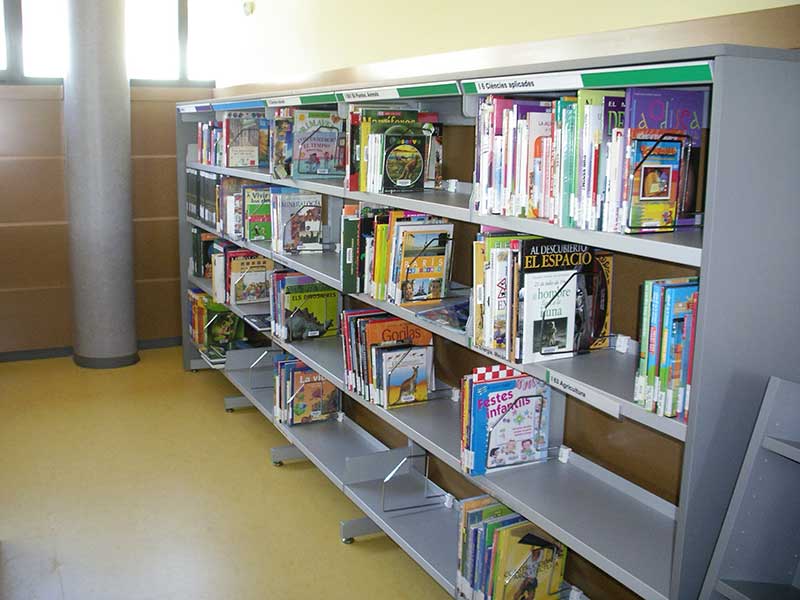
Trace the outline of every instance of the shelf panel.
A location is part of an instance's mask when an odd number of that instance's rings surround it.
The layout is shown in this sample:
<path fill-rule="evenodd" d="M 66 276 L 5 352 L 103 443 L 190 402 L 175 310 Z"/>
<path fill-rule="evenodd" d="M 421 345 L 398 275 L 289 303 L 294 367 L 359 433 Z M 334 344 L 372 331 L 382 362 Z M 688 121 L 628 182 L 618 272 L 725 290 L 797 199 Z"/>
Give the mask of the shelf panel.
<path fill-rule="evenodd" d="M 261 302 L 241 305 L 231 304 L 225 303 L 225 305 L 235 314 L 241 318 L 251 315 L 256 315 L 267 314 L 269 311 L 269 304 Z M 193 275 L 188 275 L 188 280 L 190 284 L 201 289 L 206 293 L 213 296 L 212 291 L 212 285 L 210 280 L 205 278 L 200 278 Z"/>
<path fill-rule="evenodd" d="M 271 338 L 273 342 L 303 361 L 311 368 L 331 382 L 339 389 L 346 390 L 344 382 L 344 367 L 342 341 L 341 336 L 336 336 L 293 342 L 287 342 L 273 335 Z"/>
<path fill-rule="evenodd" d="M 272 423 L 274 422 L 274 388 L 261 388 L 253 389 L 251 386 L 251 375 L 249 369 L 241 369 L 231 370 L 225 369 L 223 372 L 225 376 L 242 394 L 245 397 Z"/>
<path fill-rule="evenodd" d="M 459 514 L 457 510 L 447 508 L 443 505 L 398 511 L 384 512 L 381 500 L 381 479 L 344 486 L 344 492 L 364 513 L 384 531 L 430 575 L 452 595 L 455 591 L 455 578 L 457 570 L 457 547 L 459 536 Z M 387 499 L 387 508 L 421 503 L 422 477 L 408 474 L 396 477 L 388 486 Z"/>
<path fill-rule="evenodd" d="M 470 193 L 449 192 L 440 190 L 428 190 L 423 192 L 400 194 L 393 194 L 358 192 L 344 192 L 344 197 L 351 200 L 384 205 L 400 209 L 416 211 L 451 219 L 468 222 L 471 218 L 470 209 Z"/>
<path fill-rule="evenodd" d="M 800 442 L 778 438 L 771 436 L 766 436 L 763 441 L 762 446 L 766 449 L 785 457 L 795 462 L 800 463 Z"/>
<path fill-rule="evenodd" d="M 673 232 L 630 235 L 559 227 L 540 219 L 531 219 L 493 215 L 482 215 L 472 214 L 472 222 L 493 226 L 517 232 L 544 236 L 619 252 L 698 267 L 701 265 L 702 247 L 702 229 L 689 229 Z"/>
<path fill-rule="evenodd" d="M 745 581 L 725 580 L 721 580 L 717 583 L 716 590 L 730 600 L 800 600 L 800 589 L 789 585 Z"/>
<path fill-rule="evenodd" d="M 272 257 L 274 261 L 312 277 L 318 281 L 340 291 L 342 287 L 340 276 L 340 258 L 338 253 L 330 252 L 289 255 L 273 252 Z"/>
<path fill-rule="evenodd" d="M 269 242 L 251 242 L 243 239 L 235 240 L 227 236 L 216 230 L 216 228 L 197 219 L 187 215 L 186 219 L 188 223 L 205 231 L 213 234 L 219 237 L 267 258 L 272 258 L 272 251 L 268 246 Z"/>
<path fill-rule="evenodd" d="M 544 463 L 512 469 L 474 478 L 480 487 L 545 530 L 617 580 L 645 598 L 663 600 L 668 597 L 675 521 L 640 501 L 572 464 L 552 460 Z"/>

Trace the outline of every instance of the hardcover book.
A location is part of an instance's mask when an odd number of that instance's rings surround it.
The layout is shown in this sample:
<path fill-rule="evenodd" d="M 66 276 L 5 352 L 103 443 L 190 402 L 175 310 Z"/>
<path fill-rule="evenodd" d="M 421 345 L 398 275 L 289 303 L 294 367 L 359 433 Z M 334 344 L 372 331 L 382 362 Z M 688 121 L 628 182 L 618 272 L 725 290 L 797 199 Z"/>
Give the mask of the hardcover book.
<path fill-rule="evenodd" d="M 446 295 L 449 281 L 453 224 L 443 224 L 436 226 L 439 230 L 429 230 L 432 228 L 413 228 L 403 231 L 400 246 L 399 271 L 397 279 L 398 285 L 394 297 L 400 304 L 436 301 Z"/>
<path fill-rule="evenodd" d="M 377 368 L 381 374 L 381 404 L 388 408 L 423 402 L 428 399 L 428 391 L 433 388 L 432 382 L 433 348 L 429 346 L 411 347 L 384 351 L 381 356 L 382 362 Z"/>
<path fill-rule="evenodd" d="M 287 286 L 284 290 L 284 306 L 285 324 L 287 332 L 287 340 L 291 341 L 312 338 L 333 336 L 337 334 L 338 292 L 322 284 L 316 283 L 293 286 Z"/>
<path fill-rule="evenodd" d="M 344 142 L 343 133 L 343 120 L 334 112 L 296 110 L 294 114 L 293 134 L 294 138 L 293 153 L 293 176 L 299 178 L 332 177 L 344 176 L 345 158 L 340 142 Z"/>
<path fill-rule="evenodd" d="M 382 185 L 382 189 L 385 193 L 422 191 L 424 187 L 426 136 L 420 132 L 392 133 L 390 129 L 384 135 L 384 142 L 383 159 L 384 163 Z"/>
<path fill-rule="evenodd" d="M 231 259 L 230 264 L 230 274 L 231 288 L 229 295 L 231 303 L 237 305 L 269 301 L 269 275 L 270 263 L 269 259 L 262 257 L 240 257 Z"/>
<path fill-rule="evenodd" d="M 262 113 L 242 112 L 231 112 L 226 114 L 223 123 L 223 134 L 226 162 L 217 164 L 229 167 L 253 167 L 259 165 L 259 120 L 264 117 Z"/>
<path fill-rule="evenodd" d="M 325 378 L 308 367 L 298 368 L 291 372 L 291 383 L 287 400 L 287 408 L 290 415 L 287 423 L 291 426 L 335 419 L 340 411 L 341 398 L 339 390 Z"/>
<path fill-rule="evenodd" d="M 241 187 L 245 214 L 245 238 L 249 241 L 261 241 L 271 239 L 271 220 L 270 197 L 270 187 L 263 185 L 254 186 L 246 185 Z"/>
<path fill-rule="evenodd" d="M 289 178 L 292 174 L 293 142 L 293 117 L 279 116 L 274 119 L 270 137 L 270 171 L 273 176 L 280 178 Z"/>

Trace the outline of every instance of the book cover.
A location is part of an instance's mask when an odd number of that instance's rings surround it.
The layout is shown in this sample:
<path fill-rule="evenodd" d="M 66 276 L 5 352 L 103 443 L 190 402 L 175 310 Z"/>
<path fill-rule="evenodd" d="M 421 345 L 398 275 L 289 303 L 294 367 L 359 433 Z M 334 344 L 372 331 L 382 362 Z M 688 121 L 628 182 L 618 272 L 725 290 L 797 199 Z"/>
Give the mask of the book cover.
<path fill-rule="evenodd" d="M 278 243 L 272 249 L 277 252 L 322 252 L 322 197 L 319 195 L 283 190 L 272 194 L 271 202 L 276 218 L 272 218 L 273 237 Z"/>
<path fill-rule="evenodd" d="M 294 139 L 292 159 L 293 163 L 293 177 L 300 178 L 333 177 L 343 176 L 345 166 L 343 153 L 339 151 L 340 137 L 343 141 L 343 120 L 334 112 L 303 110 L 296 110 L 294 114 L 293 135 Z"/>
<path fill-rule="evenodd" d="M 422 327 L 399 318 L 386 316 L 382 318 L 378 317 L 372 317 L 364 319 L 363 354 L 367 353 L 373 345 L 389 342 L 402 342 L 409 343 L 415 346 L 428 346 L 432 344 L 432 333 Z M 366 368 L 362 372 L 367 383 L 373 381 L 372 367 L 367 363 Z"/>
<path fill-rule="evenodd" d="M 270 119 L 265 117 L 260 117 L 258 120 L 259 141 L 258 146 L 258 167 L 263 168 L 269 168 L 270 150 Z"/>
<path fill-rule="evenodd" d="M 423 191 L 424 187 L 426 136 L 421 132 L 414 132 L 394 133 L 390 131 L 385 132 L 384 137 L 382 191 L 386 193 Z"/>
<path fill-rule="evenodd" d="M 346 217 L 342 214 L 341 226 L 340 267 L 340 279 L 342 286 L 342 292 L 347 293 L 359 293 L 358 253 L 359 231 L 360 219 L 357 217 Z"/>
<path fill-rule="evenodd" d="M 338 292 L 319 283 L 293 286 L 287 286 L 284 290 L 284 305 L 285 325 L 287 332 L 286 340 L 290 341 L 321 337 L 335 336 L 337 331 Z"/>
<path fill-rule="evenodd" d="M 399 126 L 400 132 L 406 127 L 417 123 L 418 111 L 405 109 L 377 109 L 362 107 L 359 125 L 359 148 L 360 156 L 358 172 L 360 191 L 368 191 L 367 182 L 367 171 L 369 167 L 369 160 L 367 153 L 369 135 L 373 133 L 383 133 L 392 127 Z"/>
<path fill-rule="evenodd" d="M 700 90 L 682 90 L 671 88 L 630 87 L 626 90 L 625 107 L 625 127 L 629 129 L 677 129 L 687 132 L 691 137 L 693 145 L 699 147 L 701 143 L 702 129 L 707 126 L 707 92 Z"/>
<path fill-rule="evenodd" d="M 658 368 L 658 377 L 659 387 L 656 391 L 656 399 L 659 415 L 670 417 L 677 415 L 677 398 L 673 398 L 672 390 L 680 387 L 680 351 L 682 353 L 684 325 L 687 314 L 691 312 L 691 303 L 698 289 L 698 283 L 665 288 L 664 294 L 664 313 L 662 321 L 662 340 Z M 677 385 L 673 385 L 676 375 L 678 379 Z M 676 347 L 679 351 L 676 363 Z"/>
<path fill-rule="evenodd" d="M 562 544 L 549 540 L 535 524 L 526 521 L 497 529 L 495 533 L 493 581 L 491 588 L 491 597 L 495 600 L 517 600 L 523 598 L 530 600 L 553 600 L 559 597 L 564 580 L 567 552 L 567 548 Z"/>
<path fill-rule="evenodd" d="M 224 117 L 223 126 L 224 146 L 226 159 L 224 163 L 216 162 L 222 166 L 233 167 L 253 167 L 259 165 L 259 120 L 263 118 L 263 114 L 247 112 L 230 112 Z"/>
<path fill-rule="evenodd" d="M 460 504 L 459 527 L 459 541 L 457 555 L 457 572 L 456 589 L 457 597 L 465 597 L 463 594 L 463 586 L 465 581 L 467 549 L 468 541 L 468 528 L 470 515 L 474 514 L 479 510 L 489 505 L 496 505 L 495 501 L 487 495 L 484 495 L 462 500 Z"/>
<path fill-rule="evenodd" d="M 500 517 L 515 514 L 512 510 L 504 505 L 493 502 L 486 506 L 479 506 L 466 512 L 464 520 L 464 534 L 465 544 L 463 560 L 464 566 L 462 585 L 459 590 L 461 597 L 471 600 L 473 588 L 475 581 L 475 569 L 477 557 L 477 533 L 484 522 Z"/>
<path fill-rule="evenodd" d="M 321 375 L 307 367 L 303 369 L 296 369 L 292 374 L 292 393 L 287 404 L 291 417 L 288 422 L 290 426 L 328 420 L 335 419 L 340 411 L 341 397 L 338 389 Z"/>
<path fill-rule="evenodd" d="M 399 266 L 399 287 L 395 295 L 401 305 L 409 303 L 432 302 L 446 296 L 449 280 L 450 254 L 453 228 L 453 224 L 443 224 L 433 231 L 420 228 L 404 231 L 401 243 Z"/>
<path fill-rule="evenodd" d="M 249 241 L 261 241 L 271 239 L 271 225 L 270 192 L 269 186 L 261 185 L 244 185 L 241 189 L 245 214 L 245 238 Z"/>
<path fill-rule="evenodd" d="M 682 190 L 685 185 L 686 170 L 688 166 L 685 153 L 687 149 L 681 130 L 643 129 L 630 129 L 628 140 L 628 166 L 625 170 L 629 173 L 628 204 L 628 214 L 625 227 L 625 233 L 639 233 L 659 231 L 669 231 L 674 230 L 679 198 L 686 194 Z"/>
<path fill-rule="evenodd" d="M 382 352 L 382 366 L 381 364 L 383 403 L 388 408 L 392 408 L 427 401 L 429 389 L 433 389 L 432 378 L 433 348 L 429 346 L 414 347 L 386 351 Z"/>
<path fill-rule="evenodd" d="M 230 272 L 231 288 L 229 295 L 231 303 L 237 305 L 264 302 L 269 301 L 269 278 L 270 260 L 263 257 L 241 257 L 230 259 Z"/>
<path fill-rule="evenodd" d="M 292 174 L 293 142 L 293 117 L 289 116 L 276 116 L 272 124 L 270 139 L 270 171 L 273 176 L 280 178 L 289 178 Z"/>
<path fill-rule="evenodd" d="M 475 475 L 483 474 L 489 470 L 531 462 L 546 457 L 548 444 L 549 386 L 540 381 L 503 366 L 495 365 L 475 369 L 471 402 L 471 440 L 470 447 L 473 454 L 471 473 Z"/>

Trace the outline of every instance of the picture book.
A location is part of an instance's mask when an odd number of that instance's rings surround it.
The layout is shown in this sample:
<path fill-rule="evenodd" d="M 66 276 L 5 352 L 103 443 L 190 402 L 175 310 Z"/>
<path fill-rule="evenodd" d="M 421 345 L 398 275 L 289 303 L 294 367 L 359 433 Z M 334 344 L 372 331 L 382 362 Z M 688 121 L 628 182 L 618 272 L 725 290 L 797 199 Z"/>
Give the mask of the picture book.
<path fill-rule="evenodd" d="M 223 196 L 225 200 L 225 210 L 221 212 L 224 216 L 224 223 L 222 229 L 226 236 L 235 241 L 243 239 L 244 235 L 244 213 L 243 200 L 241 191 L 231 195 Z"/>
<path fill-rule="evenodd" d="M 229 167 L 254 167 L 259 165 L 259 119 L 263 118 L 263 113 L 247 112 L 230 112 L 225 115 L 223 122 L 223 136 L 226 161 L 215 163 Z"/>
<path fill-rule="evenodd" d="M 683 345 L 684 324 L 687 316 L 691 311 L 691 307 L 698 289 L 698 283 L 684 285 L 666 288 L 664 292 L 661 343 L 656 394 L 656 401 L 658 408 L 658 413 L 663 416 L 674 417 L 677 413 L 677 396 L 672 393 L 680 387 L 681 363 L 681 356 Z"/>
<path fill-rule="evenodd" d="M 479 475 L 494 469 L 546 459 L 548 447 L 550 389 L 544 382 L 503 366 L 495 365 L 490 367 L 480 367 L 475 370 L 470 407 L 471 435 L 470 449 L 472 454 L 470 474 Z"/>
<path fill-rule="evenodd" d="M 433 367 L 433 346 L 410 346 L 412 347 L 387 350 L 382 353 L 381 374 L 381 385 L 380 404 L 388 408 L 392 408 L 427 401 L 429 390 L 434 389 L 432 377 Z"/>
<path fill-rule="evenodd" d="M 290 253 L 321 252 L 323 248 L 322 241 L 322 197 L 317 194 L 300 193 L 290 188 L 273 189 L 271 196 L 271 222 L 273 242 L 273 251 Z"/>
<path fill-rule="evenodd" d="M 244 230 L 246 240 L 251 241 L 271 240 L 270 190 L 269 186 L 261 185 L 244 185 L 241 189 L 244 212 L 245 225 Z"/>
<path fill-rule="evenodd" d="M 424 188 L 426 137 L 422 132 L 409 131 L 400 133 L 394 133 L 390 130 L 384 134 L 382 191 L 388 193 L 422 191 Z"/>
<path fill-rule="evenodd" d="M 469 298 L 464 300 L 447 304 L 443 303 L 438 306 L 417 312 L 417 316 L 421 318 L 427 319 L 441 325 L 461 332 L 465 331 L 469 319 L 470 305 Z"/>
<path fill-rule="evenodd" d="M 495 530 L 493 581 L 491 585 L 491 596 L 493 600 L 517 600 L 523 598 L 530 600 L 554 600 L 559 598 L 564 579 L 567 551 L 565 546 L 546 537 L 540 529 L 533 524 L 526 521 L 499 528 Z"/>
<path fill-rule="evenodd" d="M 287 399 L 287 408 L 290 412 L 291 416 L 288 422 L 290 426 L 328 420 L 335 419 L 340 411 L 341 405 L 340 391 L 333 384 L 317 373 L 306 366 L 304 369 L 295 369 L 292 374 L 290 393 Z"/>
<path fill-rule="evenodd" d="M 357 293 L 363 290 L 359 289 L 358 255 L 359 231 L 360 220 L 357 215 L 348 217 L 343 214 L 341 220 L 340 269 L 340 280 L 342 284 L 342 292 L 347 293 Z"/>
<path fill-rule="evenodd" d="M 344 143 L 343 121 L 336 112 L 304 110 L 296 110 L 294 114 L 292 159 L 293 169 L 292 175 L 297 178 L 334 177 L 344 176 L 345 158 L 340 142 Z"/>
<path fill-rule="evenodd" d="M 391 128 L 396 127 L 401 132 L 407 127 L 417 123 L 418 111 L 406 109 L 378 109 L 363 107 L 360 112 L 359 129 L 359 150 L 360 156 L 358 172 L 359 178 L 359 191 L 368 191 L 367 180 L 367 173 L 369 168 L 368 143 L 370 134 L 383 133 Z"/>
<path fill-rule="evenodd" d="M 293 146 L 293 117 L 289 116 L 276 116 L 271 129 L 270 140 L 270 171 L 273 176 L 280 178 L 289 178 L 292 174 Z"/>
<path fill-rule="evenodd" d="M 230 260 L 230 274 L 231 288 L 229 294 L 231 303 L 237 305 L 269 301 L 269 278 L 270 260 L 263 257 L 241 257 Z"/>
<path fill-rule="evenodd" d="M 453 224 L 441 224 L 436 229 L 424 228 L 414 228 L 403 232 L 400 242 L 400 249 L 398 285 L 394 297 L 402 304 L 435 301 L 447 295 L 451 255 Z"/>
<path fill-rule="evenodd" d="M 287 286 L 284 290 L 284 305 L 285 325 L 287 333 L 287 340 L 291 341 L 319 337 L 336 336 L 337 330 L 338 292 L 322 284 L 317 283 L 294 286 Z"/>
<path fill-rule="evenodd" d="M 463 546 L 462 562 L 463 568 L 457 581 L 459 596 L 463 598 L 472 599 L 476 561 L 478 560 L 476 543 L 478 530 L 482 527 L 483 522 L 496 518 L 514 514 L 511 509 L 492 500 L 488 505 L 480 504 L 474 508 L 466 510 L 462 520 L 463 524 L 462 534 Z"/>
<path fill-rule="evenodd" d="M 508 515 L 495 518 L 482 522 L 477 532 L 476 553 L 476 562 L 474 580 L 474 587 L 476 594 L 472 597 L 481 600 L 486 598 L 488 590 L 489 572 L 492 566 L 494 533 L 497 529 L 522 522 L 524 518 L 516 512 Z"/>
<path fill-rule="evenodd" d="M 258 120 L 259 141 L 258 146 L 258 166 L 261 168 L 269 168 L 270 148 L 270 119 L 265 117 L 260 117 Z"/>
<path fill-rule="evenodd" d="M 500 506 L 490 497 L 485 495 L 463 499 L 460 504 L 459 527 L 459 541 L 457 555 L 457 568 L 456 591 L 457 597 L 462 598 L 466 597 L 463 593 L 464 576 L 466 567 L 466 563 L 468 539 L 468 533 L 469 519 L 480 510 L 490 505 Z"/>
<path fill-rule="evenodd" d="M 688 140 L 680 130 L 654 129 L 637 129 L 629 129 L 628 146 L 629 159 L 625 171 L 629 173 L 628 181 L 626 233 L 639 233 L 659 231 L 669 231 L 674 229 L 679 199 L 685 194 L 687 159 Z"/>

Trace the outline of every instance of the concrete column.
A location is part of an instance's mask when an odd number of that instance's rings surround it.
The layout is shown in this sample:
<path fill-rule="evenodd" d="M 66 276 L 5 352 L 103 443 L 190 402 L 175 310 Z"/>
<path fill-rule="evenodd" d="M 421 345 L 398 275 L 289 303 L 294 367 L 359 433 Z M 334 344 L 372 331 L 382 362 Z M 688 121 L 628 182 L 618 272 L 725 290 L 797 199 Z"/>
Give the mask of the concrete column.
<path fill-rule="evenodd" d="M 69 231 L 72 296 L 74 320 L 73 342 L 75 363 L 91 368 L 111 368 L 129 365 L 138 361 L 136 337 L 131 180 L 130 88 L 126 69 L 124 36 L 125 22 L 124 0 L 68 0 L 70 48 L 69 66 L 64 85 L 64 127 L 67 188 L 70 220 Z"/>

